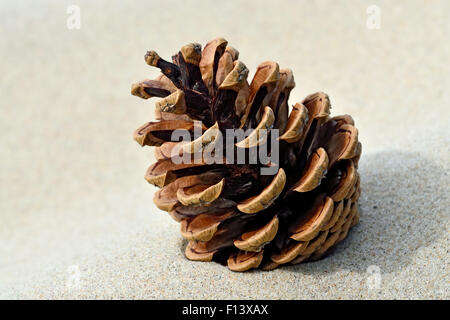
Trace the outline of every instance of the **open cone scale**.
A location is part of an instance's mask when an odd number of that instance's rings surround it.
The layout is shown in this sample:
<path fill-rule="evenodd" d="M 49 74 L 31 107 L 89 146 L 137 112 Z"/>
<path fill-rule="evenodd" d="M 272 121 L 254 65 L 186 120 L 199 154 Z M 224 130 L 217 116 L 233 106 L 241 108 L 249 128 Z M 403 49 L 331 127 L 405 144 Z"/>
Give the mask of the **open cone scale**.
<path fill-rule="evenodd" d="M 150 166 L 145 176 L 147 181 L 161 188 L 154 196 L 155 204 L 181 223 L 181 235 L 189 240 L 185 253 L 188 259 L 200 261 L 216 261 L 226 264 L 232 271 L 244 271 L 254 268 L 270 270 L 284 264 L 295 264 L 322 258 L 347 236 L 348 232 L 359 220 L 358 202 L 360 191 L 360 180 L 357 169 L 362 147 L 353 120 L 349 115 L 330 117 L 330 98 L 322 91 L 311 95 L 290 108 L 288 102 L 290 91 L 296 86 L 291 69 L 280 69 L 276 62 L 268 61 L 260 64 L 251 82 L 247 82 L 248 70 L 238 58 L 240 53 L 229 45 L 225 39 L 218 38 L 211 41 L 202 49 L 200 44 L 192 43 L 182 47 L 169 63 L 152 50 L 145 55 L 146 63 L 161 70 L 161 74 L 154 80 L 144 80 L 132 85 L 131 93 L 144 99 L 154 97 L 163 98 L 155 104 L 156 121 L 146 123 L 135 131 L 134 138 L 141 146 L 154 146 L 157 162 Z M 269 128 L 279 129 L 279 163 L 237 164 L 233 161 L 181 163 L 173 160 L 173 149 L 177 148 L 191 155 L 214 146 L 225 129 L 251 130 L 250 135 L 238 141 L 226 142 L 248 155 L 251 149 L 265 147 L 271 151 Z M 171 141 L 172 134 L 177 128 L 189 131 L 193 141 L 189 143 Z M 279 169 L 272 175 L 262 175 L 261 168 L 275 166 Z M 194 139 L 194 130 L 201 130 L 202 137 Z"/>

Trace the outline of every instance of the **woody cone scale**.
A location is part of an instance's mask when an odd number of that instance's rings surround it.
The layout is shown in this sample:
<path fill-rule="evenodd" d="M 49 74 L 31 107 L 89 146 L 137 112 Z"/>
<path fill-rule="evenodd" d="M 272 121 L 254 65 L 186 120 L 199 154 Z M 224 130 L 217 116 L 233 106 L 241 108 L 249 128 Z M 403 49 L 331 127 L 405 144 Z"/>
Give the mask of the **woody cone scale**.
<path fill-rule="evenodd" d="M 162 71 L 155 80 L 144 80 L 132 85 L 131 93 L 143 99 L 162 98 L 155 103 L 155 121 L 144 124 L 135 131 L 134 138 L 140 145 L 155 147 L 156 162 L 148 168 L 144 179 L 160 188 L 153 198 L 158 209 L 166 211 L 181 225 L 181 235 L 188 240 L 184 253 L 188 259 L 198 261 L 215 261 L 227 265 L 232 271 L 244 271 L 254 268 L 271 270 L 283 265 L 291 265 L 319 259 L 329 254 L 359 220 L 358 201 L 360 193 L 360 179 L 357 170 L 362 147 L 352 117 L 348 115 L 330 117 L 330 100 L 327 94 L 319 91 L 290 107 L 288 103 L 290 91 L 296 86 L 291 69 L 280 69 L 276 62 L 266 61 L 259 65 L 251 82 L 247 81 L 248 69 L 238 58 L 239 52 L 221 37 L 207 43 L 203 49 L 200 44 L 192 43 L 184 46 L 172 58 L 172 62 L 166 61 L 153 51 L 145 53 L 145 63 Z M 202 156 L 196 161 L 178 161 L 181 154 L 193 157 L 209 148 L 216 156 L 218 150 L 233 149 L 235 155 L 243 153 L 248 161 L 243 163 L 229 158 L 212 162 Z M 241 138 L 227 139 L 218 148 L 218 137 L 225 137 L 226 129 L 241 129 L 249 134 Z M 270 161 L 250 161 L 252 152 L 263 148 L 267 151 Z M 192 141 L 172 141 L 173 131 L 181 129 L 188 133 Z M 272 157 L 276 141 L 278 157 Z M 279 129 L 275 140 L 272 131 L 267 129 Z M 263 174 L 263 169 L 275 169 L 269 174 Z M 193 135 L 196 129 L 201 131 L 200 138 Z"/>

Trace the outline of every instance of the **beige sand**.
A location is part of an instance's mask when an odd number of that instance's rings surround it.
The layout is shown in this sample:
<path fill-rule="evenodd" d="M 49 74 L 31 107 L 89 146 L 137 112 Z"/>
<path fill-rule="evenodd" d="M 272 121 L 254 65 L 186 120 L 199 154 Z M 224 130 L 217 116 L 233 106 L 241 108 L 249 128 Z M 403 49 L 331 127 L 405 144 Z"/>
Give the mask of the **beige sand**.
<path fill-rule="evenodd" d="M 450 1 L 283 1 L 228 1 L 187 1 L 186 6 L 174 1 L 129 1 L 17 1 L 0 4 L 1 135 L 0 152 L 0 295 L 4 298 L 239 298 L 243 299 L 390 298 L 450 298 L 449 281 L 449 112 Z M 193 41 L 204 42 L 221 35 L 241 51 L 240 59 L 252 70 L 263 60 L 273 59 L 293 69 L 297 85 L 289 102 L 294 103 L 310 93 L 323 90 L 331 96 L 333 114 L 350 113 L 355 118 L 363 145 L 360 173 L 362 178 L 361 221 L 331 257 L 321 261 L 267 272 L 234 273 L 219 264 L 190 262 L 182 254 L 183 242 L 176 223 L 152 204 L 154 188 L 145 182 L 143 175 L 153 156 L 151 151 L 141 149 L 131 138 L 133 130 L 152 117 L 154 100 L 145 101 L 129 95 L 130 83 L 158 73 L 144 64 L 143 55 L 147 49 L 154 49 L 167 58 L 183 44 Z M 74 2 L 81 7 L 81 30 L 66 29 L 67 5 Z M 368 6 L 373 3 L 381 7 L 381 30 L 369 30 L 366 25 Z"/>

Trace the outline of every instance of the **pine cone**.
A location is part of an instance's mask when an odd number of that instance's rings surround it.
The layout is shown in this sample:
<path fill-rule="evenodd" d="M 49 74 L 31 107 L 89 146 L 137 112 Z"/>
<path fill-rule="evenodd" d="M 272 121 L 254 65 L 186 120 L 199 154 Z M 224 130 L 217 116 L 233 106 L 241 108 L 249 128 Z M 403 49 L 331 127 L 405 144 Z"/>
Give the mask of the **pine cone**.
<path fill-rule="evenodd" d="M 300 103 L 295 104 L 289 114 L 288 97 L 295 85 L 291 69 L 280 69 L 277 63 L 269 61 L 260 64 L 249 86 L 247 80 L 248 70 L 238 58 L 239 53 L 222 38 L 217 38 L 208 43 L 202 51 L 198 43 L 188 44 L 172 57 L 173 63 L 164 60 L 153 50 L 144 55 L 146 63 L 161 70 L 161 74 L 154 80 L 145 80 L 132 85 L 131 93 L 142 98 L 158 97 L 162 99 L 156 103 L 156 122 L 149 122 L 137 129 L 133 137 L 141 145 L 155 146 L 156 163 L 150 166 L 145 177 L 148 182 L 162 188 L 154 195 L 154 201 L 159 208 L 168 212 L 177 221 L 181 222 L 181 233 L 189 242 L 184 253 L 188 259 L 200 261 L 216 261 L 227 265 L 232 271 L 244 271 L 252 268 L 273 269 L 283 264 L 293 264 L 320 259 L 346 237 L 349 229 L 358 222 L 359 215 L 357 203 L 360 192 L 360 181 L 357 169 L 362 147 L 353 120 L 349 115 L 330 117 L 330 101 L 326 93 L 318 92 L 307 97 Z M 249 130 L 249 136 L 225 139 L 227 129 Z M 176 129 L 183 129 L 192 141 L 172 141 Z M 255 160 L 255 150 L 267 150 L 268 158 Z M 174 161 L 181 155 L 188 157 L 186 162 Z M 207 149 L 215 160 L 205 157 Z M 203 134 L 199 137 L 195 136 L 196 129 Z M 230 157 L 225 150 L 234 150 Z M 245 161 L 238 161 L 243 154 Z M 199 154 L 197 161 L 191 161 Z"/>

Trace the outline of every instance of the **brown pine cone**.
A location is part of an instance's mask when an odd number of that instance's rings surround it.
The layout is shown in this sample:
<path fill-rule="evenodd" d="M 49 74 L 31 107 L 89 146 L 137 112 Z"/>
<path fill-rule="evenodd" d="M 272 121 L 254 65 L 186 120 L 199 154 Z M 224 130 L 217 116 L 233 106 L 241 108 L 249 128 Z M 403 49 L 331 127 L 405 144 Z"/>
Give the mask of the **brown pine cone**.
<path fill-rule="evenodd" d="M 251 83 L 247 82 L 248 69 L 238 58 L 239 53 L 222 38 L 217 38 L 208 43 L 202 51 L 199 43 L 188 44 L 172 57 L 173 63 L 164 60 L 154 51 L 148 51 L 144 58 L 147 64 L 160 68 L 162 73 L 154 80 L 145 80 L 132 85 L 131 93 L 145 99 L 152 97 L 164 98 L 156 103 L 156 122 L 148 122 L 136 130 L 134 138 L 141 145 L 155 146 L 156 163 L 150 166 L 145 177 L 147 181 L 161 188 L 154 196 L 155 204 L 181 223 L 181 233 L 189 242 L 184 253 L 190 260 L 222 262 L 235 272 L 259 267 L 269 271 L 283 264 L 294 264 L 319 259 L 331 251 L 333 247 L 347 236 L 348 230 L 358 222 L 359 216 L 357 201 L 360 193 L 360 181 L 357 168 L 362 149 L 353 120 L 349 115 L 330 117 L 330 101 L 326 93 L 318 92 L 307 97 L 300 103 L 295 104 L 289 114 L 288 97 L 295 85 L 291 69 L 280 69 L 277 63 L 269 61 L 260 64 Z M 247 130 L 248 135 L 225 140 L 227 129 Z M 181 129 L 193 142 L 173 140 L 173 134 Z M 268 156 L 254 156 L 264 150 Z M 194 134 L 200 130 L 200 138 Z M 181 155 L 185 161 L 180 162 Z"/>

